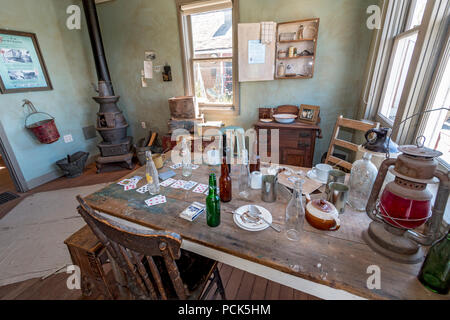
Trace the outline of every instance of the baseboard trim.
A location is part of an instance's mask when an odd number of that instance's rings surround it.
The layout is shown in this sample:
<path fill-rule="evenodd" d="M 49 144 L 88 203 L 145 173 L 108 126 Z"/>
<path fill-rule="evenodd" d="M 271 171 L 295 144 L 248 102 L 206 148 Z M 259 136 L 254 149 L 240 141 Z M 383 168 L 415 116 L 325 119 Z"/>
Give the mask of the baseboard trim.
<path fill-rule="evenodd" d="M 29 191 L 30 190 L 52 181 L 61 177 L 64 176 L 63 172 L 57 169 L 54 170 L 44 175 L 38 177 L 31 180 L 27 181 L 27 185 Z M 90 155 L 86 163 L 86 165 L 88 165 L 92 164 L 99 155 L 100 154 Z"/>

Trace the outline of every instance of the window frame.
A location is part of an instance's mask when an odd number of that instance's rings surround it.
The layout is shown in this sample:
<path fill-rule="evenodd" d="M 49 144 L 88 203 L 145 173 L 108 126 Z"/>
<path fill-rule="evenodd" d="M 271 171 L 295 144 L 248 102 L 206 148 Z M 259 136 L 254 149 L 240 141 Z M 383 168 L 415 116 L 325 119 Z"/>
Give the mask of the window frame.
<path fill-rule="evenodd" d="M 436 68 L 430 88 L 429 93 L 426 100 L 424 111 L 428 111 L 433 109 L 435 100 L 437 96 L 440 84 L 445 75 L 445 70 L 449 62 L 450 64 L 450 28 L 446 34 L 445 43 L 442 48 L 440 55 L 438 64 Z M 421 136 L 425 134 L 429 118 L 433 115 L 430 113 L 423 114 L 419 122 L 419 127 L 415 135 L 416 139 Z M 446 170 L 450 170 L 450 164 L 443 160 L 439 158 L 438 161 Z"/>
<path fill-rule="evenodd" d="M 239 15 L 239 0 L 230 0 L 232 6 L 226 3 L 228 1 L 218 0 L 203 1 L 201 0 L 175 0 L 177 5 L 180 38 L 182 53 L 183 68 L 185 95 L 190 96 L 195 96 L 194 66 L 195 62 L 202 61 L 232 61 L 233 93 L 233 100 L 232 104 L 210 103 L 199 103 L 199 109 L 202 113 L 209 114 L 219 113 L 222 114 L 226 113 L 232 115 L 236 115 L 240 114 L 240 108 L 239 103 L 240 97 L 239 93 L 238 70 L 237 60 L 238 54 L 237 30 Z M 223 57 L 195 58 L 193 45 L 191 15 L 211 11 L 226 9 L 232 7 L 232 15 L 233 35 L 232 39 L 233 43 L 232 57 Z M 181 7 L 192 5 L 194 9 L 184 12 Z"/>
<path fill-rule="evenodd" d="M 395 124 L 395 120 L 393 121 L 382 114 L 383 104 L 384 100 L 386 97 L 387 91 L 392 70 L 394 66 L 393 62 L 395 58 L 400 41 L 405 38 L 414 34 L 417 34 L 416 42 L 411 59 L 409 69 L 406 74 L 406 80 L 401 95 L 402 96 L 407 86 L 406 81 L 415 70 L 413 63 L 414 58 L 421 49 L 422 42 L 421 44 L 419 35 L 423 29 L 426 21 L 425 16 L 422 19 L 421 25 L 408 29 L 406 27 L 410 24 L 413 17 L 413 13 L 418 0 L 414 0 L 409 2 L 405 1 L 398 2 L 392 1 L 397 11 L 397 27 L 392 36 L 392 44 L 388 59 L 385 62 L 387 68 L 383 75 L 383 83 L 378 104 L 375 115 L 375 120 L 384 126 L 392 128 Z M 396 117 L 401 110 L 401 107 L 399 106 Z M 428 7 L 430 2 L 434 0 L 428 0 Z"/>
<path fill-rule="evenodd" d="M 366 74 L 367 76 L 361 99 L 362 106 L 358 113 L 363 118 L 379 122 L 383 126 L 393 128 L 392 139 L 399 144 L 414 144 L 423 117 L 414 117 L 402 123 L 406 119 L 417 113 L 425 110 L 425 105 L 435 71 L 447 32 L 450 7 L 450 0 L 429 0 L 425 9 L 416 44 L 406 79 L 395 121 L 391 124 L 378 115 L 382 96 L 387 78 L 387 72 L 391 58 L 395 37 L 402 33 L 406 28 L 409 16 L 410 4 L 406 5 L 406 1 L 400 0 L 382 0 L 381 4 L 382 10 L 382 28 L 374 31 Z"/>

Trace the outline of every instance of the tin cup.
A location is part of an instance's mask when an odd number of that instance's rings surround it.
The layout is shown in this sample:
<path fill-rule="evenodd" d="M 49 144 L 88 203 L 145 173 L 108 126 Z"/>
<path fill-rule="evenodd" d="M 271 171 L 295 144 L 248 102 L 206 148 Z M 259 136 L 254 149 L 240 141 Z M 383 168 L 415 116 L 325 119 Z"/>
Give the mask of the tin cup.
<path fill-rule="evenodd" d="M 345 172 L 344 172 L 340 170 L 332 170 L 330 171 L 329 171 L 327 180 L 325 193 L 327 196 L 328 198 L 330 192 L 329 185 L 332 183 L 339 183 L 344 184 L 346 175 Z"/>
<path fill-rule="evenodd" d="M 329 184 L 329 190 L 328 201 L 332 203 L 336 208 L 339 213 L 339 214 L 343 214 L 345 211 L 345 209 L 348 197 L 349 192 L 349 188 L 347 185 L 340 183 L 335 182 Z"/>

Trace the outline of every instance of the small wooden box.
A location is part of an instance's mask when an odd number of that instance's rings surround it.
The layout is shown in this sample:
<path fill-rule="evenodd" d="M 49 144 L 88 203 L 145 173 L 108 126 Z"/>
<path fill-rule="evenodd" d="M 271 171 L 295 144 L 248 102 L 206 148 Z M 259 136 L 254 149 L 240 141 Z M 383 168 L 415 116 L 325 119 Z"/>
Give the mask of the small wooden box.
<path fill-rule="evenodd" d="M 195 97 L 191 96 L 186 96 L 182 97 L 176 97 L 169 99 L 169 105 L 172 118 L 179 119 L 196 119 L 199 115 L 199 111 L 198 104 Z"/>

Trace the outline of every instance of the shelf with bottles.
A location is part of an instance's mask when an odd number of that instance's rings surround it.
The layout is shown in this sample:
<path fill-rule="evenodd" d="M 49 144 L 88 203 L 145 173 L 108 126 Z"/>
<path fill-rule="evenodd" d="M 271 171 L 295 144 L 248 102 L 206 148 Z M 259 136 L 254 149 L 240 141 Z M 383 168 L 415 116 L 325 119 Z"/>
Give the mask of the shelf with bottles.
<path fill-rule="evenodd" d="M 302 57 L 306 59 L 296 59 L 288 61 L 281 59 L 277 60 L 276 66 L 276 70 L 275 79 L 309 79 L 313 77 L 314 73 L 314 69 L 315 61 L 314 57 L 308 56 L 310 57 Z"/>
<path fill-rule="evenodd" d="M 297 43 L 301 42 L 312 41 L 314 42 L 318 39 L 314 38 L 310 38 L 308 39 L 304 39 L 288 40 L 279 40 L 278 43 L 281 44 Z"/>
<path fill-rule="evenodd" d="M 314 75 L 314 70 L 320 18 L 309 19 L 280 23 L 277 26 L 277 43 L 275 64 L 275 79 L 311 79 Z M 279 69 L 282 62 L 286 70 L 279 72 Z M 295 71 L 290 71 L 287 69 L 292 69 Z"/>

